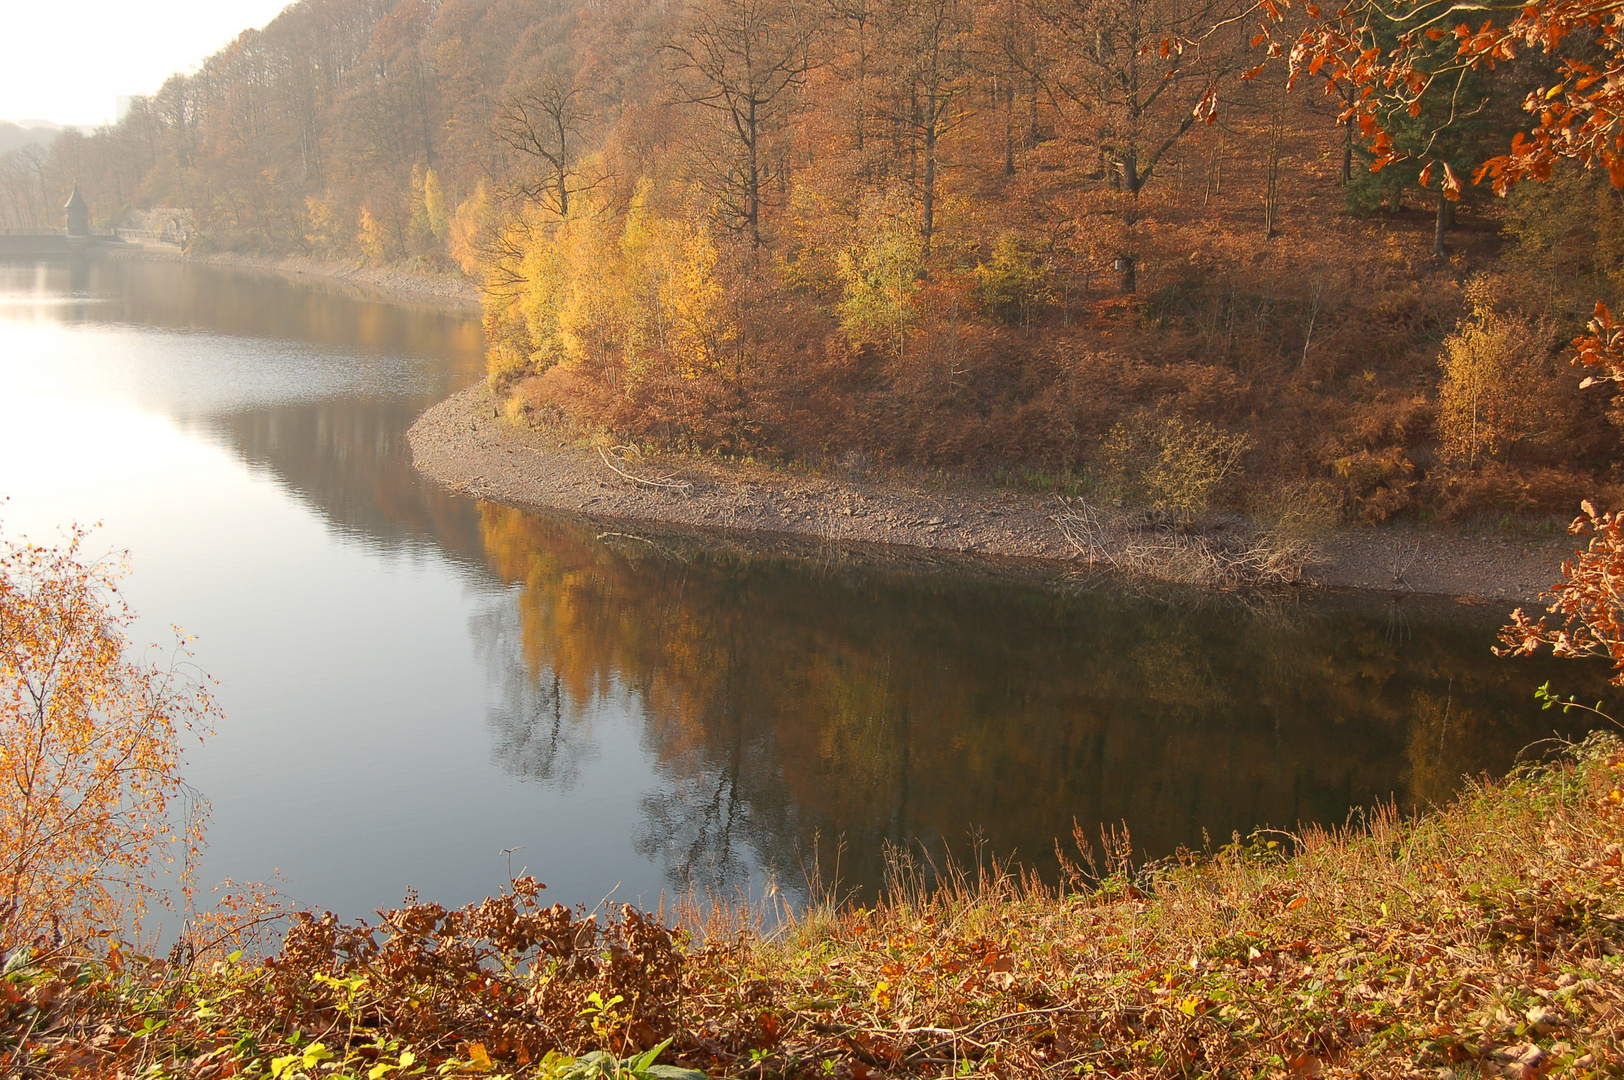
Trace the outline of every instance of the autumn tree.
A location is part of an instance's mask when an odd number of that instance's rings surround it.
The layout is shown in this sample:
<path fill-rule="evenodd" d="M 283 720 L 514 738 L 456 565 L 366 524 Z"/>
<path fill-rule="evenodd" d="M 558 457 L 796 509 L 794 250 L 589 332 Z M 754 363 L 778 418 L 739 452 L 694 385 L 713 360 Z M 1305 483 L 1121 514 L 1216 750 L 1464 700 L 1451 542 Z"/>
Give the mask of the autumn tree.
<path fill-rule="evenodd" d="M 1044 75 L 1058 58 L 1047 54 L 1042 48 L 1042 42 L 1032 0 L 997 0 L 980 6 L 977 15 L 977 35 L 980 44 L 978 66 L 991 84 L 987 89 L 1002 116 L 1001 171 L 1006 178 L 1016 175 L 1018 154 L 1040 142 L 1039 104 Z"/>
<path fill-rule="evenodd" d="M 765 142 L 782 121 L 793 94 L 813 65 L 812 47 L 821 22 L 820 13 L 804 0 L 697 0 L 680 32 L 664 46 L 675 67 L 677 99 L 713 116 L 719 148 L 704 141 L 698 149 L 699 167 L 729 227 L 745 234 L 753 245 L 760 247 L 763 191 L 769 172 Z"/>
<path fill-rule="evenodd" d="M 835 77 L 834 85 L 844 89 L 851 102 L 849 136 L 852 148 L 859 152 L 865 149 L 869 139 L 873 111 L 870 101 L 870 80 L 873 74 L 885 19 L 885 0 L 830 0 L 831 25 L 837 37 L 829 65 Z"/>
<path fill-rule="evenodd" d="M 560 66 L 540 74 L 504 100 L 496 117 L 495 132 L 505 144 L 536 164 L 538 171 L 522 173 L 513 193 L 528 200 L 546 202 L 560 218 L 569 215 L 572 185 L 578 169 L 584 128 L 590 119 L 587 88 L 579 81 L 577 68 Z"/>
<path fill-rule="evenodd" d="M 1554 318 L 1582 327 L 1598 298 L 1612 306 L 1624 292 L 1624 191 L 1613 187 L 1604 173 L 1567 162 L 1558 167 L 1546 183 L 1517 185 L 1508 198 L 1501 231 L 1510 239 L 1504 263 L 1525 304 L 1535 304 Z"/>
<path fill-rule="evenodd" d="M 493 381 L 505 382 L 562 368 L 616 394 L 624 394 L 650 378 L 687 379 L 709 372 L 738 371 L 738 327 L 718 274 L 719 252 L 709 222 L 659 212 L 645 184 L 624 213 L 616 213 L 600 195 L 587 196 L 563 222 L 522 221 L 509 226 L 506 245 L 511 254 L 500 293 L 493 292 L 485 324 L 492 341 L 489 368 Z"/>
<path fill-rule="evenodd" d="M 86 532 L 76 528 L 61 547 L 9 541 L 0 546 L 0 953 L 52 933 L 77 934 L 136 916 L 156 890 L 152 874 L 164 862 L 179 861 L 181 887 L 187 887 L 201 838 L 203 806 L 183 785 L 178 772 L 184 739 L 206 734 L 218 714 L 205 687 L 187 675 L 184 639 L 167 667 L 132 659 L 127 633 L 134 619 L 117 590 L 117 571 L 106 559 L 91 562 L 84 554 Z"/>
<path fill-rule="evenodd" d="M 836 308 L 842 330 L 852 343 L 869 341 L 889 347 L 899 359 L 904 352 L 907 333 L 917 320 L 917 301 L 928 255 L 919 230 L 895 198 L 873 197 L 866 202 L 852 238 L 852 243 L 837 255 L 836 272 L 842 284 L 842 297 Z"/>
<path fill-rule="evenodd" d="M 1213 117 L 1220 80 L 1240 67 L 1241 57 L 1232 23 L 1246 8 L 1237 0 L 1036 0 L 1035 9 L 1046 37 L 1045 51 L 1055 62 L 1031 73 L 1062 106 L 1080 141 L 1098 156 L 1098 177 L 1104 188 L 1118 196 L 1113 211 L 1118 220 L 1118 248 L 1114 258 L 1124 293 L 1137 289 L 1138 254 L 1135 227 L 1142 217 L 1141 195 L 1171 151 L 1199 122 Z"/>
<path fill-rule="evenodd" d="M 1471 75 L 1511 63 L 1526 44 L 1541 53 L 1550 73 L 1523 100 L 1530 128 L 1513 136 L 1509 150 L 1481 165 L 1472 179 L 1490 182 L 1502 194 L 1522 180 L 1548 181 L 1562 163 L 1571 161 L 1606 173 L 1613 187 L 1624 189 L 1624 146 L 1617 133 L 1624 116 L 1624 25 L 1612 4 L 1599 0 L 1488 0 L 1467 9 L 1449 0 L 1403 3 L 1392 0 L 1359 0 L 1318 18 L 1290 42 L 1291 72 L 1345 77 L 1363 90 L 1354 110 L 1382 165 L 1413 156 L 1383 127 L 1383 111 L 1392 100 L 1407 102 L 1410 115 L 1419 115 L 1428 99 L 1447 95 Z M 1546 644 L 1562 656 L 1601 656 L 1613 662 L 1617 684 L 1624 685 L 1624 526 L 1617 513 L 1600 513 L 1587 501 L 1570 531 L 1591 537 L 1587 549 L 1563 565 L 1563 578 L 1548 593 L 1547 617 L 1531 618 L 1519 607 L 1501 636 L 1508 652 L 1527 655 Z M 1575 364 L 1590 370 L 1581 387 L 1624 384 L 1624 327 L 1601 302 L 1587 331 L 1575 339 Z M 1444 161 L 1424 151 L 1425 166 L 1440 165 L 1443 197 L 1459 198 L 1463 179 Z"/>
<path fill-rule="evenodd" d="M 1439 426 L 1444 456 L 1474 465 L 1478 458 L 1507 454 L 1515 444 L 1547 423 L 1549 410 L 1545 401 L 1544 348 L 1536 328 L 1526 317 L 1495 311 L 1482 281 L 1468 285 L 1469 314 L 1445 341 L 1441 365 L 1444 374 L 1439 389 Z"/>
<path fill-rule="evenodd" d="M 944 140 L 969 118 L 967 98 L 976 76 L 970 51 L 970 34 L 974 26 L 969 5 L 962 0 L 900 0 L 891 11 L 890 78 L 882 108 L 893 129 L 901 136 L 906 175 L 918 201 L 920 239 L 927 266 L 936 232 Z"/>

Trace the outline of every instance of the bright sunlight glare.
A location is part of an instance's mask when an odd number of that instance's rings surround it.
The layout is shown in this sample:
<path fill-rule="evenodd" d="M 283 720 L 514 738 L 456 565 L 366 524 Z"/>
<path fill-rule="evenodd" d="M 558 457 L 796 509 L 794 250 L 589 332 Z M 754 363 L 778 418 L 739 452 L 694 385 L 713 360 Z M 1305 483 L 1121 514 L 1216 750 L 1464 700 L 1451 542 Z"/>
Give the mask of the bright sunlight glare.
<path fill-rule="evenodd" d="M 77 0 L 59 4 L 30 3 L 25 0 L 0 0 L 0 120 L 45 120 L 60 124 L 95 125 L 114 121 L 118 96 L 152 94 L 172 72 L 189 71 L 249 27 L 264 27 L 285 5 L 286 0 Z"/>

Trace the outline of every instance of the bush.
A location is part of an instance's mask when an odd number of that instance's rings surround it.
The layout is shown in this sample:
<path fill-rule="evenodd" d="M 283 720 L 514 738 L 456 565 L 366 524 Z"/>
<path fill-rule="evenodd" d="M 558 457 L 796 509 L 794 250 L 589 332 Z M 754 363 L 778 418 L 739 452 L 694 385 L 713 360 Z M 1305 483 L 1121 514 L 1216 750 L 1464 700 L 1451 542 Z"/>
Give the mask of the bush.
<path fill-rule="evenodd" d="M 1250 442 L 1245 435 L 1226 432 L 1204 421 L 1189 422 L 1173 416 L 1155 420 L 1145 416 L 1136 421 L 1116 424 L 1105 438 L 1103 453 L 1107 487 L 1121 501 L 1135 503 L 1185 522 L 1209 508 L 1217 489 L 1234 471 Z"/>
<path fill-rule="evenodd" d="M 1414 505 L 1414 465 L 1401 447 L 1390 447 L 1378 452 L 1365 450 L 1337 459 L 1332 466 L 1336 476 L 1343 482 L 1346 495 L 1361 519 L 1372 524 L 1378 524 Z"/>
<path fill-rule="evenodd" d="M 1047 269 L 1038 256 L 1027 248 L 1014 232 L 1005 232 L 995 243 L 988 261 L 977 264 L 975 275 L 985 309 L 1000 321 L 1009 324 L 1028 323 L 1047 298 Z"/>

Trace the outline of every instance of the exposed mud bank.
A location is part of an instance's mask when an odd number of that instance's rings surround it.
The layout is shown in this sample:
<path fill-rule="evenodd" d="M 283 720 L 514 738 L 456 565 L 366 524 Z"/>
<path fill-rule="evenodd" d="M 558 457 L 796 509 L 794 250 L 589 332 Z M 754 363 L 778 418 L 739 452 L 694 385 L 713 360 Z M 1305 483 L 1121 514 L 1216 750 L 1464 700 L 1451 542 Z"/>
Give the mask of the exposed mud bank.
<path fill-rule="evenodd" d="M 903 483 L 898 480 L 751 466 L 685 457 L 643 460 L 576 445 L 553 432 L 526 429 L 500 418 L 483 385 L 455 395 L 425 412 L 408 432 L 415 464 L 424 474 L 447 488 L 506 504 L 661 526 L 714 531 L 723 542 L 765 550 L 887 545 L 916 549 L 902 562 L 955 556 L 989 564 L 1011 559 L 1029 561 L 1031 573 L 1046 577 L 1099 566 L 1102 560 L 1089 561 L 1063 523 L 1067 508 L 1052 496 L 960 483 Z M 1404 526 L 1339 531 L 1316 541 L 1317 555 L 1303 570 L 1303 584 L 1517 603 L 1531 602 L 1556 579 L 1562 559 L 1575 549 L 1566 534 L 1459 531 Z M 1120 525 L 1108 526 L 1099 537 L 1108 546 L 1135 543 Z"/>

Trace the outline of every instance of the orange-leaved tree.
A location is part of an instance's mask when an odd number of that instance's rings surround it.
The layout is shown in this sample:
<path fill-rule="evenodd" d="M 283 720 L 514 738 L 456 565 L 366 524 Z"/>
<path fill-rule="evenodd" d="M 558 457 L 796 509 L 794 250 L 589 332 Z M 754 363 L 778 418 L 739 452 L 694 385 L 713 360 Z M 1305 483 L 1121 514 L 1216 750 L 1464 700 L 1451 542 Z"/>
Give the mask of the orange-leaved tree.
<path fill-rule="evenodd" d="M 122 563 L 85 558 L 86 530 L 75 527 L 57 547 L 0 538 L 0 953 L 34 942 L 122 929 L 137 918 L 154 896 L 163 897 L 158 874 L 168 864 L 174 867 L 181 892 L 189 892 L 192 870 L 201 841 L 205 807 L 178 776 L 183 741 L 207 734 L 218 712 L 202 680 L 187 674 L 186 639 L 179 636 L 168 663 L 161 665 L 134 660 L 127 634 L 134 617 L 117 589 Z"/>
<path fill-rule="evenodd" d="M 1423 139 L 1419 150 L 1404 151 L 1386 129 L 1397 115 L 1420 116 L 1425 98 L 1444 99 L 1450 118 L 1473 105 L 1463 98 L 1474 74 L 1531 60 L 1543 75 L 1522 103 L 1530 119 L 1528 131 L 1516 133 L 1506 153 L 1490 158 L 1471 178 L 1503 194 L 1519 180 L 1547 180 L 1562 159 L 1605 172 L 1614 187 L 1624 189 L 1624 7 L 1615 0 L 1354 0 L 1333 8 L 1306 2 L 1307 23 L 1290 41 L 1278 38 L 1288 0 L 1257 0 L 1263 27 L 1253 42 L 1289 59 L 1292 80 L 1320 78 L 1355 88 L 1340 120 L 1357 124 L 1373 149 L 1378 170 L 1410 154 L 1422 158 L 1420 184 L 1435 183 L 1446 199 L 1458 199 L 1464 179 Z M 1562 656 L 1603 656 L 1614 664 L 1616 684 L 1624 685 L 1624 522 L 1618 513 L 1598 513 L 1588 501 L 1569 531 L 1590 537 L 1588 547 L 1564 564 L 1562 580 L 1550 589 L 1547 616 L 1533 619 L 1519 608 L 1501 634 L 1506 653 L 1529 654 L 1546 644 Z M 1588 369 L 1583 386 L 1624 383 L 1624 328 L 1600 302 L 1586 332 L 1575 339 L 1575 364 Z"/>
<path fill-rule="evenodd" d="M 1583 513 L 1570 526 L 1571 533 L 1590 536 L 1588 547 L 1563 565 L 1563 579 L 1550 590 L 1548 615 L 1557 617 L 1554 623 L 1546 617 L 1530 618 L 1521 607 L 1512 612 L 1512 621 L 1501 630 L 1502 654 L 1532 654 L 1542 645 L 1549 645 L 1558 657 L 1604 657 L 1614 664 L 1613 684 L 1624 686 L 1624 512 L 1599 513 L 1589 501 L 1583 503 Z"/>

